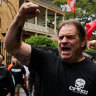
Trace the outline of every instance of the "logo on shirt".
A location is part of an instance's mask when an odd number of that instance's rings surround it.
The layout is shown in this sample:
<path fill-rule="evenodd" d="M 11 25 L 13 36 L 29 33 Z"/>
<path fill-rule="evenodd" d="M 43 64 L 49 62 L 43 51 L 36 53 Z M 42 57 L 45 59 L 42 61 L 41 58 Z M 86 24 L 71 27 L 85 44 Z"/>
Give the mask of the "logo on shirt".
<path fill-rule="evenodd" d="M 88 93 L 88 91 L 83 89 L 85 88 L 84 87 L 86 83 L 84 79 L 79 78 L 79 80 L 78 78 L 75 82 L 75 87 L 71 86 L 69 86 L 69 90 L 70 90 L 77 93 L 85 95 L 89 94 Z"/>
<path fill-rule="evenodd" d="M 11 69 L 12 72 L 21 72 L 21 69 Z"/>

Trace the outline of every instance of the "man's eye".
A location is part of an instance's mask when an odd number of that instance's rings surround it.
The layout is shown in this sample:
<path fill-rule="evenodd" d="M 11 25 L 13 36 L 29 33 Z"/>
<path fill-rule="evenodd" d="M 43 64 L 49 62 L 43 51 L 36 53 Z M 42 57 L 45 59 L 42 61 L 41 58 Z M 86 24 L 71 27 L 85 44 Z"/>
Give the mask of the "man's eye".
<path fill-rule="evenodd" d="M 76 37 L 72 36 L 67 36 L 68 39 L 74 39 Z"/>
<path fill-rule="evenodd" d="M 63 36 L 59 36 L 59 40 L 62 40 L 63 38 Z"/>

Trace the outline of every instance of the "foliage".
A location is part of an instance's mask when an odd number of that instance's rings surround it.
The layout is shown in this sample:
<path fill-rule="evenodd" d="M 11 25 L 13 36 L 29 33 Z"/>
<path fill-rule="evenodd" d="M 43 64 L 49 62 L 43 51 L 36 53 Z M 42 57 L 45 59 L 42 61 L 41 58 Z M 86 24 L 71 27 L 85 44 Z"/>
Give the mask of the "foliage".
<path fill-rule="evenodd" d="M 51 0 L 53 3 L 59 7 L 60 7 L 61 4 L 67 3 L 67 0 Z"/>
<path fill-rule="evenodd" d="M 74 14 L 71 12 L 65 12 L 65 16 L 64 19 L 67 20 L 70 18 L 74 18 Z"/>
<path fill-rule="evenodd" d="M 96 59 L 96 50 L 92 49 L 88 49 L 86 50 L 85 51 L 85 52 L 93 57 L 94 57 L 95 61 Z"/>
<path fill-rule="evenodd" d="M 86 49 L 85 52 L 96 52 L 96 50 L 92 49 L 88 48 L 90 49 Z"/>
<path fill-rule="evenodd" d="M 76 18 L 79 18 L 80 21 L 84 23 L 83 24 L 89 23 L 91 21 L 95 20 L 96 18 L 95 19 L 96 15 L 96 0 L 79 0 L 76 4 Z"/>
<path fill-rule="evenodd" d="M 71 12 L 66 12 L 66 10 L 64 11 L 65 13 L 64 19 L 66 20 L 72 18 L 74 18 L 74 15 L 76 19 L 80 21 L 85 27 L 86 23 L 88 23 L 92 21 L 96 20 L 96 0 L 76 0 L 76 9 L 75 16 L 73 13 Z M 55 5 L 61 8 L 60 4 L 61 5 L 66 5 L 67 4 L 67 0 L 51 0 Z M 96 39 L 96 35 L 92 35 L 90 40 Z M 57 25 L 60 21 L 60 18 L 59 20 L 60 17 L 59 17 L 57 21 Z"/>
<path fill-rule="evenodd" d="M 38 36 L 31 36 L 31 38 L 25 40 L 25 42 L 31 45 L 33 45 L 37 47 L 39 46 L 46 47 L 52 47 L 57 48 L 57 42 L 54 41 L 46 36 L 40 35 L 36 35 Z"/>
<path fill-rule="evenodd" d="M 85 24 L 90 22 L 96 20 L 96 0 L 76 0 L 76 9 L 75 18 L 80 21 L 84 26 Z M 60 5 L 64 5 L 67 4 L 67 0 L 51 0 L 56 6 L 60 7 Z M 72 12 L 68 12 L 64 11 L 65 13 L 64 19 L 66 20 L 72 18 L 74 18 L 74 14 Z M 90 40 L 96 40 L 96 35 L 92 34 L 94 35 L 92 35 Z M 96 50 L 91 49 L 87 49 L 86 51 L 91 52 L 96 52 Z"/>
<path fill-rule="evenodd" d="M 76 0 L 76 9 L 75 18 L 77 19 L 85 25 L 85 24 L 90 22 L 91 21 L 95 20 L 96 18 L 95 19 L 96 15 L 96 0 Z M 59 5 L 63 5 L 67 4 L 67 0 L 51 0 L 53 3 L 59 7 L 61 6 Z M 64 19 L 74 18 L 74 14 L 71 12 L 66 12 L 65 10 L 65 15 Z"/>
<path fill-rule="evenodd" d="M 90 40 L 96 40 L 96 33 L 94 36 L 92 33 Z"/>

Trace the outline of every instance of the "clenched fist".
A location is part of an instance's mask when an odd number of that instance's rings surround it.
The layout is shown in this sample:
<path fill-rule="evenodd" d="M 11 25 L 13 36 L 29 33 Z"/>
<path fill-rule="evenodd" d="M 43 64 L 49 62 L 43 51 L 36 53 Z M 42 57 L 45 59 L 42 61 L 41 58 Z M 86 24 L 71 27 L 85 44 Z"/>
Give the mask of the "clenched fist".
<path fill-rule="evenodd" d="M 23 3 L 19 10 L 18 15 L 19 16 L 23 19 L 26 19 L 24 20 L 32 18 L 36 16 L 40 13 L 39 6 L 40 5 L 37 5 L 31 2 L 26 2 L 28 3 Z"/>
<path fill-rule="evenodd" d="M 88 44 L 88 48 L 95 49 L 96 51 L 96 40 L 91 40 L 93 41 L 89 41 Z"/>

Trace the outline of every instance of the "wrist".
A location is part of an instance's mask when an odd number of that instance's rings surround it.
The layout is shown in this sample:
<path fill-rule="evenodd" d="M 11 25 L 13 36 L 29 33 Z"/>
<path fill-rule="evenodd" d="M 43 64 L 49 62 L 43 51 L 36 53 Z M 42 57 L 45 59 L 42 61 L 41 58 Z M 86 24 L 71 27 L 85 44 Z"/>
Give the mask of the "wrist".
<path fill-rule="evenodd" d="M 18 13 L 16 16 L 15 20 L 14 18 L 14 22 L 15 22 L 17 26 L 22 26 L 22 29 L 26 20 L 23 16 Z"/>

